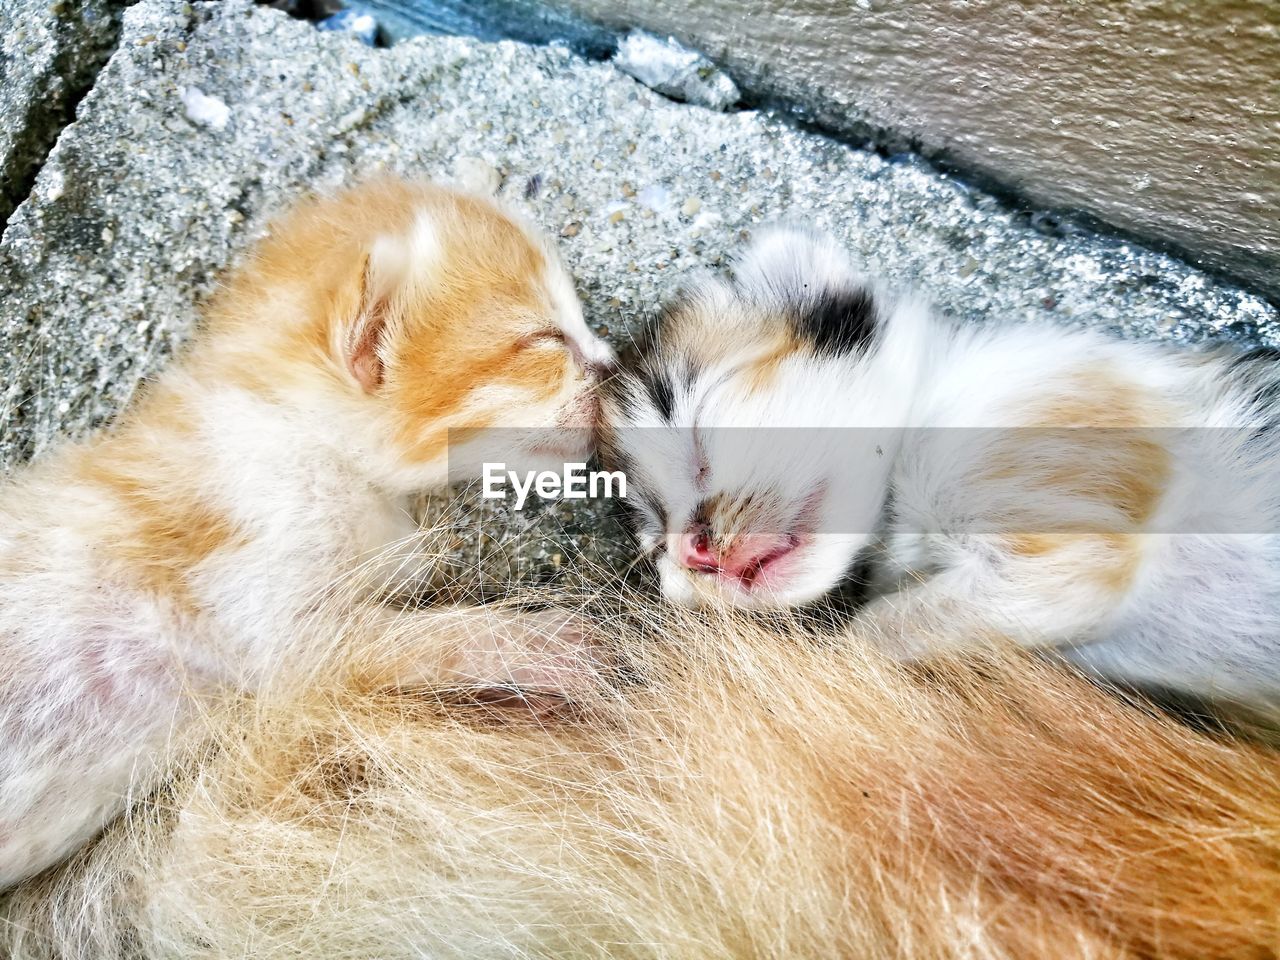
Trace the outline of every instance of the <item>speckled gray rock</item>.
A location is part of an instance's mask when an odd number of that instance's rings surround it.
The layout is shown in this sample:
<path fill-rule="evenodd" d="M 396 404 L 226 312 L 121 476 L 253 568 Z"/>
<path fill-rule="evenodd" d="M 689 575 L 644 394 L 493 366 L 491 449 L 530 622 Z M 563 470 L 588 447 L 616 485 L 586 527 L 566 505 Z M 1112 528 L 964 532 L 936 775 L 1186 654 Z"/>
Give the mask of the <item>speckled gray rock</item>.
<path fill-rule="evenodd" d="M 0 7 L 0 223 L 4 220 L 23 197 L 32 176 L 70 116 L 76 100 L 87 89 L 114 45 L 124 0 L 6 0 Z"/>
<path fill-rule="evenodd" d="M 664 99 L 606 64 L 585 62 L 562 50 L 436 36 L 378 51 L 241 0 L 207 3 L 144 0 L 127 11 L 120 48 L 64 134 L 0 245 L 0 363 L 1 461 L 13 465 L 62 435 L 78 433 L 108 418 L 193 326 L 196 305 L 277 210 L 309 187 L 331 187 L 385 169 L 491 186 L 561 239 L 593 325 L 621 345 L 664 296 L 693 271 L 720 264 L 757 224 L 789 217 L 835 231 L 871 269 L 923 289 L 943 309 L 972 318 L 1035 315 L 1114 328 L 1134 336 L 1280 338 L 1280 319 L 1266 303 L 1164 256 L 1082 235 L 1060 236 L 925 168 L 860 152 L 750 112 L 718 113 Z M 429 512 L 450 517 L 440 549 L 454 561 L 447 573 L 466 580 L 548 575 L 572 567 L 625 563 L 631 549 L 596 511 L 550 503 L 520 516 L 464 498 Z"/>
<path fill-rule="evenodd" d="M 734 81 L 702 54 L 684 47 L 671 37 L 661 38 L 642 31 L 632 31 L 621 39 L 612 63 L 618 69 L 658 92 L 674 99 L 717 110 L 727 110 L 742 98 Z"/>

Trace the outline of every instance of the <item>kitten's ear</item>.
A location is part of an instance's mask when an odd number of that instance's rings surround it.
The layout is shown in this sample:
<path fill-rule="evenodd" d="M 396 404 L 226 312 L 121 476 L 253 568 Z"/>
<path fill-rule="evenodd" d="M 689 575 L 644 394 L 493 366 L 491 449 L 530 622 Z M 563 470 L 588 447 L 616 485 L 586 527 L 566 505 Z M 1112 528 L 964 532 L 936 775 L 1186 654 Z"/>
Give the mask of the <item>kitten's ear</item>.
<path fill-rule="evenodd" d="M 409 302 L 416 286 L 424 281 L 426 274 L 439 252 L 434 227 L 426 213 L 420 213 L 410 231 L 404 235 L 389 235 L 378 238 L 365 254 L 360 274 L 358 305 L 347 327 L 343 347 L 347 369 L 366 393 L 374 393 L 385 379 L 389 333 L 395 325 L 398 315 Z"/>
<path fill-rule="evenodd" d="M 387 297 L 377 292 L 377 278 L 372 262 L 372 254 L 366 254 L 360 271 L 359 305 L 354 319 L 347 328 L 343 348 L 348 370 L 366 393 L 372 393 L 382 384 L 384 377 L 384 360 L 379 351 L 385 331 L 389 302 Z"/>
<path fill-rule="evenodd" d="M 758 301 L 790 303 L 820 298 L 829 293 L 855 290 L 863 285 L 860 275 L 839 243 L 829 236 L 817 232 L 793 228 L 775 227 L 759 232 L 736 263 L 734 269 L 734 283 L 739 291 Z"/>

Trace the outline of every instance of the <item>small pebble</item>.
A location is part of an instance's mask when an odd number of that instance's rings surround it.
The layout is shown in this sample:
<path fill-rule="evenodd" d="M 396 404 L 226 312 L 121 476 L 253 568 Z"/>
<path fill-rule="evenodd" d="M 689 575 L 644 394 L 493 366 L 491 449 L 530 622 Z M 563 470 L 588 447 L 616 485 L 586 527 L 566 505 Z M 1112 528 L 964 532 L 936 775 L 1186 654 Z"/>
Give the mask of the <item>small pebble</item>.
<path fill-rule="evenodd" d="M 579 221 L 571 221 L 564 226 L 560 231 L 560 236 L 564 238 L 571 238 L 577 236 L 581 231 L 583 224 Z"/>
<path fill-rule="evenodd" d="M 502 176 L 498 170 L 482 158 L 470 156 L 456 158 L 452 166 L 452 176 L 456 183 L 465 189 L 486 196 L 496 195 L 501 186 Z"/>
<path fill-rule="evenodd" d="M 681 214 L 686 218 L 692 218 L 698 214 L 701 209 L 702 204 L 700 198 L 692 197 L 686 200 L 681 208 Z"/>
<path fill-rule="evenodd" d="M 182 104 L 187 113 L 187 119 L 194 123 L 220 131 L 226 128 L 233 111 L 217 97 L 209 96 L 199 87 L 184 87 L 182 93 Z"/>
<path fill-rule="evenodd" d="M 615 66 L 657 92 L 672 98 L 720 111 L 727 110 L 742 98 L 735 83 L 707 57 L 678 43 L 673 37 L 662 38 L 642 31 L 632 31 L 623 38 L 613 60 Z"/>

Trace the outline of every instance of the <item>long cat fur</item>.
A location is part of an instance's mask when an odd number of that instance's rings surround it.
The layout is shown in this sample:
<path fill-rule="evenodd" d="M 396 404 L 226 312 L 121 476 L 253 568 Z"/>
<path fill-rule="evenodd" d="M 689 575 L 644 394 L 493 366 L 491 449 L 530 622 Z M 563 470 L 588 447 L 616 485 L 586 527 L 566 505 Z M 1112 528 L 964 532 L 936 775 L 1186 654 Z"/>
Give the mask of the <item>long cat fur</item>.
<path fill-rule="evenodd" d="M 0 951 L 16 958 L 458 958 L 543 957 L 1156 958 L 1265 960 L 1280 949 L 1280 756 L 1259 748 L 1209 738 L 1001 644 L 968 662 L 944 658 L 923 672 L 878 653 L 873 637 L 749 621 L 721 610 L 698 614 L 632 598 L 602 621 L 629 682 L 584 692 L 573 713 L 536 719 L 455 703 L 426 691 L 379 691 L 361 679 L 362 664 L 409 652 L 354 645 L 335 652 L 350 669 L 327 669 L 289 695 L 229 705 L 207 716 L 208 741 L 155 793 L 72 862 L 13 892 L 0 905 Z"/>

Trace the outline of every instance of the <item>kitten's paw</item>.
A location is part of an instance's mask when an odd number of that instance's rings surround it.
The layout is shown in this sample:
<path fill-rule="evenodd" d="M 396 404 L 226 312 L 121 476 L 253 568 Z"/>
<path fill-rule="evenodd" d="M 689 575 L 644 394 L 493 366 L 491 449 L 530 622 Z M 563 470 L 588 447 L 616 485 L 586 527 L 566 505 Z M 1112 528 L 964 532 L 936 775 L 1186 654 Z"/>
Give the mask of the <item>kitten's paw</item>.
<path fill-rule="evenodd" d="M 1006 647 L 1016 643 L 1028 647 L 1040 645 L 1011 636 L 980 615 L 973 605 L 926 593 L 919 589 L 895 592 L 873 599 L 858 612 L 857 619 L 867 638 L 882 651 L 900 662 L 911 664 L 942 657 L 951 657 Z"/>

